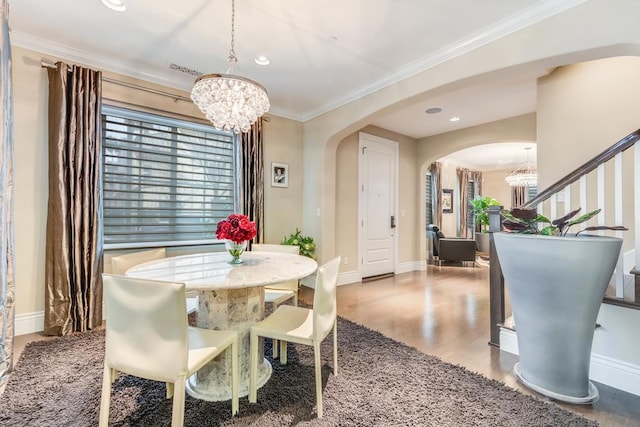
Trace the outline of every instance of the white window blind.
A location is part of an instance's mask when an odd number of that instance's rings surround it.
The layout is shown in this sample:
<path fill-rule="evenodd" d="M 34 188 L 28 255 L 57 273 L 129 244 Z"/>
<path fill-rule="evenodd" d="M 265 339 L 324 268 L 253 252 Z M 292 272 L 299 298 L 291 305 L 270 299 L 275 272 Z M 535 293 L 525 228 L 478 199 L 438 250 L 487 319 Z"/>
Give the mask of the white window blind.
<path fill-rule="evenodd" d="M 426 201 L 425 210 L 426 217 L 425 219 L 427 228 L 429 224 L 434 224 L 433 207 L 433 187 L 432 176 L 429 172 L 427 175 L 426 173 L 425 190 L 425 203 Z"/>
<path fill-rule="evenodd" d="M 172 246 L 213 243 L 216 239 L 215 232 L 217 222 L 235 211 L 238 195 L 235 177 L 237 168 L 233 134 L 219 131 L 210 126 L 104 105 L 102 118 L 103 154 L 103 197 L 104 241 L 105 248 Z"/>

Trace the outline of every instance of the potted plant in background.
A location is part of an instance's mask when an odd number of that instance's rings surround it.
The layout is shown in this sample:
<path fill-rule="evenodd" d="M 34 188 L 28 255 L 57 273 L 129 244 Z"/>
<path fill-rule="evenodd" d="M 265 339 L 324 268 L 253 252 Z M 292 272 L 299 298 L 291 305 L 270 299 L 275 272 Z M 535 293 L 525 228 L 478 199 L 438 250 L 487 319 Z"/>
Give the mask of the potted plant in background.
<path fill-rule="evenodd" d="M 489 222 L 488 210 L 489 206 L 500 206 L 500 203 L 495 199 L 489 196 L 476 196 L 470 203 L 472 207 L 472 212 L 474 216 L 476 229 L 475 238 L 478 251 L 487 254 L 489 253 L 489 236 L 487 229 Z"/>
<path fill-rule="evenodd" d="M 316 260 L 317 258 L 315 251 L 316 246 L 312 237 L 308 236 L 304 236 L 300 230 L 296 227 L 296 231 L 288 236 L 283 238 L 281 244 L 286 245 L 295 245 L 299 246 L 299 254 Z M 300 280 L 301 284 L 311 288 L 315 288 L 316 277 L 315 273 Z"/>
<path fill-rule="evenodd" d="M 313 237 L 302 235 L 301 231 L 297 227 L 295 233 L 290 234 L 289 237 L 284 237 L 281 243 L 283 245 L 288 245 L 299 246 L 299 254 L 305 256 L 309 257 L 315 260 L 317 259 L 315 252 L 315 245 Z"/>
<path fill-rule="evenodd" d="M 619 238 L 579 234 L 583 231 L 604 230 L 626 230 L 626 228 L 602 226 L 588 227 L 574 235 L 566 234 L 570 227 L 587 221 L 599 213 L 599 209 L 573 219 L 580 209 L 575 210 L 561 218 L 552 221 L 532 209 L 515 209 L 502 212 L 506 232 L 494 233 L 495 245 L 511 301 L 519 351 L 519 362 L 514 367 L 515 374 L 527 387 L 555 399 L 572 403 L 594 403 L 598 398 L 598 390 L 588 379 L 593 336 L 599 308 L 616 265 L 623 241 Z"/>

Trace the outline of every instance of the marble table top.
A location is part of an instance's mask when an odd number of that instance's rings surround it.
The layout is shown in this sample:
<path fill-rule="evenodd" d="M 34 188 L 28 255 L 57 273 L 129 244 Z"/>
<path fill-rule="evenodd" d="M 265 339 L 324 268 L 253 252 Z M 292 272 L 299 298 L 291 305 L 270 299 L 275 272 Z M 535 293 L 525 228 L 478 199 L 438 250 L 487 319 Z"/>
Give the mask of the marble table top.
<path fill-rule="evenodd" d="M 243 264 L 229 264 L 231 257 L 227 252 L 212 252 L 171 257 L 139 264 L 127 270 L 126 275 L 132 277 L 181 283 L 185 284 L 186 290 L 236 289 L 261 286 L 307 277 L 315 272 L 318 264 L 313 259 L 299 255 L 271 252 L 246 252 L 241 256 Z"/>

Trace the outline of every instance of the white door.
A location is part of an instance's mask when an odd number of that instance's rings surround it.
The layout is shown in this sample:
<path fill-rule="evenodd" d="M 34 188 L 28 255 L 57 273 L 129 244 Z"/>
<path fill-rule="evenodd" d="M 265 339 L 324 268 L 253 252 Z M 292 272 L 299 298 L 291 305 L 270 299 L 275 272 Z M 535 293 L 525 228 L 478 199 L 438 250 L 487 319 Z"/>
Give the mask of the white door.
<path fill-rule="evenodd" d="M 395 226 L 396 182 L 397 142 L 361 133 L 359 139 L 359 194 L 359 207 L 360 221 L 359 245 L 361 257 L 362 277 L 364 278 L 394 272 L 395 258 L 395 238 L 396 230 Z"/>

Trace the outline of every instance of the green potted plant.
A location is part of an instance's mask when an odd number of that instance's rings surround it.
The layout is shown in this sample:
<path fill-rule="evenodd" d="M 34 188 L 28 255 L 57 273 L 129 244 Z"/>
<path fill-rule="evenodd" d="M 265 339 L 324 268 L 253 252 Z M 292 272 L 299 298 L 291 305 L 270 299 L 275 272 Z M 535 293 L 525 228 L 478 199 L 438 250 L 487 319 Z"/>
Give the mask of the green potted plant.
<path fill-rule="evenodd" d="M 598 312 L 608 284 L 616 265 L 622 245 L 622 239 L 611 237 L 579 234 L 583 231 L 604 230 L 627 230 L 623 227 L 594 226 L 571 235 L 567 233 L 570 227 L 588 221 L 601 211 L 596 210 L 573 219 L 580 209 L 575 210 L 553 222 L 533 209 L 515 209 L 502 212 L 506 232 L 493 233 L 498 256 L 511 302 L 518 343 L 519 361 L 513 370 L 523 384 L 540 393 L 555 399 L 572 403 L 594 403 L 598 398 L 598 389 L 588 380 L 593 336 Z"/>
<path fill-rule="evenodd" d="M 500 203 L 495 199 L 489 196 L 477 196 L 469 202 L 472 208 L 471 212 L 474 216 L 476 229 L 475 238 L 478 251 L 488 254 L 489 252 L 489 236 L 487 232 L 487 228 L 489 224 L 488 208 L 491 206 L 500 206 Z"/>
<path fill-rule="evenodd" d="M 288 237 L 285 236 L 280 244 L 286 245 L 290 245 L 299 246 L 299 254 L 305 256 L 309 257 L 315 260 L 317 259 L 315 252 L 315 246 L 314 239 L 309 236 L 304 236 L 300 230 L 297 227 L 295 233 L 290 234 Z"/>

